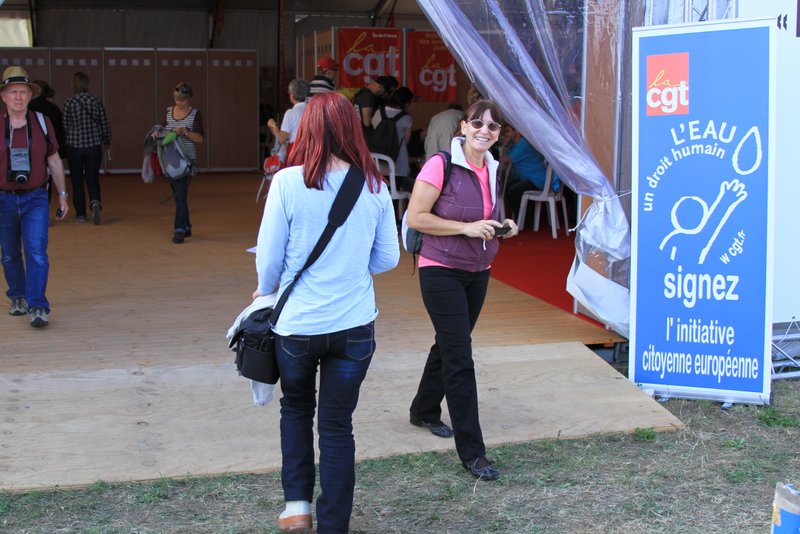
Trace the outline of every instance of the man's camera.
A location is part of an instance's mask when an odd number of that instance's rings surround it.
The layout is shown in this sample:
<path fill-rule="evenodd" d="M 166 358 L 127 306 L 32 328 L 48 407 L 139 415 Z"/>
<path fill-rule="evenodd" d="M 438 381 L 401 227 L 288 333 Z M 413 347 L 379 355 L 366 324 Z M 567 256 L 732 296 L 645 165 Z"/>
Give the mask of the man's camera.
<path fill-rule="evenodd" d="M 28 148 L 11 148 L 9 151 L 9 158 L 10 158 L 6 181 L 12 183 L 21 184 L 25 184 L 29 181 L 30 173 L 30 160 Z"/>
<path fill-rule="evenodd" d="M 29 171 L 17 170 L 8 170 L 6 179 L 8 183 L 9 182 L 19 184 L 25 184 L 28 182 L 30 173 Z"/>

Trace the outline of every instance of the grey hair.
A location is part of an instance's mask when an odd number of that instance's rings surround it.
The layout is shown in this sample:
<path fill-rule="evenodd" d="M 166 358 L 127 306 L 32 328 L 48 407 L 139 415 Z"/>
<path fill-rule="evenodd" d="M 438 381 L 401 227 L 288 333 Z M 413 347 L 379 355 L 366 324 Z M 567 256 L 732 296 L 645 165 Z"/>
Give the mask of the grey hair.
<path fill-rule="evenodd" d="M 288 90 L 297 101 L 302 102 L 306 100 L 309 96 L 310 92 L 310 86 L 309 82 L 303 79 L 295 79 L 290 82 Z"/>

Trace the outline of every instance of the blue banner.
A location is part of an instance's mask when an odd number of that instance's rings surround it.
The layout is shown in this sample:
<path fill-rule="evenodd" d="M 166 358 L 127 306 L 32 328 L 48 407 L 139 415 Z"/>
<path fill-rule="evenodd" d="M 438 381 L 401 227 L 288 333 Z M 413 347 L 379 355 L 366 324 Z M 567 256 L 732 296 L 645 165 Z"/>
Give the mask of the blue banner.
<path fill-rule="evenodd" d="M 657 389 L 694 388 L 726 392 L 763 393 L 770 371 L 769 354 L 765 354 L 768 278 L 767 266 L 768 242 L 770 111 L 770 31 L 766 26 L 723 29 L 710 24 L 707 30 L 644 32 L 637 36 L 638 52 L 635 56 L 634 174 L 632 281 L 631 380 Z"/>

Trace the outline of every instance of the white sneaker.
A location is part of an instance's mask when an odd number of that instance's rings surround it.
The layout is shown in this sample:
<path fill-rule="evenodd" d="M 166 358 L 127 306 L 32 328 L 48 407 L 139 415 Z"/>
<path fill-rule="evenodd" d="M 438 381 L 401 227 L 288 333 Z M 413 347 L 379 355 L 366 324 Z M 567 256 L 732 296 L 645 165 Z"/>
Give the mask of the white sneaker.
<path fill-rule="evenodd" d="M 26 299 L 23 297 L 15 297 L 11 299 L 11 304 L 9 310 L 9 315 L 16 316 L 20 316 L 25 315 L 28 311 L 28 305 Z"/>
<path fill-rule="evenodd" d="M 28 315 L 29 313 L 30 322 L 31 326 L 37 328 L 44 327 L 49 324 L 48 315 L 47 311 L 43 307 L 39 306 L 35 306 L 29 310 Z"/>

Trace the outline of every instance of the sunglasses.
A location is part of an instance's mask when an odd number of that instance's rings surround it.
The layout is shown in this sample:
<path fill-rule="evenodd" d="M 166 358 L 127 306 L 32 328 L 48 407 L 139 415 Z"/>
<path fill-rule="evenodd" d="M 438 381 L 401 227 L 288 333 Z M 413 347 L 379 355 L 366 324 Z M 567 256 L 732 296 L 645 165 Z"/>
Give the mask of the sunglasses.
<path fill-rule="evenodd" d="M 485 124 L 490 132 L 496 132 L 500 130 L 501 126 L 499 123 L 491 121 L 487 123 L 482 120 L 478 119 L 474 119 L 468 122 L 472 127 L 478 130 L 482 129 Z"/>

